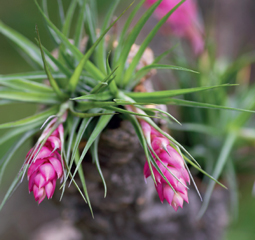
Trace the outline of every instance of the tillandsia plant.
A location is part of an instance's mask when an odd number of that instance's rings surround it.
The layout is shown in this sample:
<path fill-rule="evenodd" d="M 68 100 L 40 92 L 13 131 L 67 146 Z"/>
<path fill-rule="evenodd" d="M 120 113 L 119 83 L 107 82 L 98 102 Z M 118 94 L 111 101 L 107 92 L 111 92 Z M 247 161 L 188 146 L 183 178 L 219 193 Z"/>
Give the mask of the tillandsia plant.
<path fill-rule="evenodd" d="M 105 196 L 107 191 L 106 184 L 100 166 L 98 155 L 98 142 L 101 133 L 107 126 L 115 114 L 119 114 L 132 123 L 143 148 L 147 159 L 144 169 L 144 177 L 152 176 L 161 201 L 165 199 L 176 210 L 183 205 L 183 200 L 188 202 L 187 184 L 193 179 L 187 167 L 187 163 L 221 184 L 205 172 L 186 149 L 170 135 L 159 128 L 152 118 L 168 116 L 173 121 L 179 123 L 172 115 L 156 106 L 160 104 L 184 104 L 175 97 L 185 94 L 196 93 L 202 91 L 211 91 L 216 88 L 221 89 L 232 85 L 227 84 L 151 92 L 135 92 L 137 84 L 142 84 L 155 69 L 164 69 L 184 71 L 194 74 L 197 72 L 185 68 L 171 65 L 159 64 L 159 62 L 169 51 L 162 54 L 153 59 L 152 51 L 147 47 L 159 29 L 171 16 L 185 0 L 179 2 L 164 15 L 145 38 L 139 46 L 135 44 L 136 39 L 147 21 L 163 1 L 159 0 L 150 6 L 130 30 L 130 26 L 139 9 L 145 4 L 145 0 L 139 1 L 135 7 L 131 4 L 122 14 L 113 21 L 113 15 L 120 0 L 111 1 L 109 8 L 106 12 L 101 27 L 97 26 L 97 17 L 96 0 L 75 0 L 70 3 L 67 12 L 64 12 L 60 1 L 58 1 L 61 20 L 60 29 L 50 20 L 47 9 L 47 1 L 43 1 L 42 8 L 36 0 L 36 6 L 44 19 L 51 35 L 58 47 L 52 52 L 46 49 L 40 39 L 38 27 L 36 27 L 37 37 L 36 41 L 37 45 L 30 41 L 19 33 L 0 22 L 0 32 L 10 40 L 34 63 L 42 70 L 37 71 L 6 75 L 0 75 L 0 82 L 1 86 L 0 92 L 1 104 L 8 104 L 16 102 L 30 102 L 39 104 L 41 111 L 37 114 L 15 122 L 11 122 L 0 125 L 1 129 L 12 128 L 0 138 L 0 145 L 11 138 L 20 139 L 11 149 L 1 161 L 1 178 L 14 152 L 26 140 L 46 126 L 35 145 L 28 154 L 24 164 L 8 191 L 2 203 L 1 208 L 23 178 L 28 168 L 29 192 L 33 191 L 35 199 L 39 203 L 46 197 L 51 198 L 55 189 L 56 179 L 61 178 L 61 199 L 65 191 L 66 184 L 74 183 L 91 210 L 91 205 L 86 186 L 82 165 L 85 156 L 90 150 L 105 187 Z M 120 32 L 116 34 L 116 24 L 120 17 L 127 11 L 131 11 L 125 23 Z M 79 8 L 79 14 L 76 20 L 74 31 L 70 31 L 74 23 L 73 17 L 76 8 Z M 82 151 L 78 150 L 80 143 L 86 135 L 86 144 Z M 82 184 L 81 190 L 75 180 L 77 172 Z M 223 109 L 227 107 L 213 105 L 214 108 Z M 203 103 L 197 105 L 203 107 Z M 241 109 L 234 110 L 247 111 Z"/>

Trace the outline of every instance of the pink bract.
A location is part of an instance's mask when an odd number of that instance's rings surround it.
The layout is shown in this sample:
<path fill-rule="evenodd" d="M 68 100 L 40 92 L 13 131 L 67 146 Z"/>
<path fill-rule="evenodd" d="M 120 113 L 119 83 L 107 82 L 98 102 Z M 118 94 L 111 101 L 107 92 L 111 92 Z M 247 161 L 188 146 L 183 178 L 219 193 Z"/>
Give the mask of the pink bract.
<path fill-rule="evenodd" d="M 197 4 L 195 0 L 187 0 L 171 15 L 167 21 L 167 23 L 170 27 L 173 34 L 179 37 L 185 38 L 189 40 L 192 46 L 193 50 L 195 54 L 201 54 L 204 48 L 204 41 L 203 37 L 204 33 L 204 27 L 199 17 L 198 11 Z M 160 20 L 165 15 L 174 7 L 181 1 L 179 0 L 163 0 L 157 8 L 154 13 L 155 17 Z M 159 0 L 147 0 L 145 4 L 149 7 Z"/>
<path fill-rule="evenodd" d="M 56 180 L 63 177 L 63 163 L 59 152 L 61 149 L 62 141 L 61 141 L 64 131 L 63 126 L 61 123 L 57 128 L 47 139 L 45 143 L 41 148 L 39 152 L 33 148 L 28 152 L 27 156 L 27 160 L 30 165 L 27 173 L 29 184 L 29 192 L 33 192 L 35 200 L 40 204 L 44 199 L 47 196 L 48 199 L 52 197 L 54 193 L 56 185 Z M 52 125 L 56 121 L 51 121 L 42 134 L 45 138 L 51 129 Z"/>
<path fill-rule="evenodd" d="M 164 199 L 177 211 L 178 207 L 183 207 L 183 201 L 186 201 L 188 204 L 188 196 L 186 182 L 190 183 L 190 180 L 188 172 L 185 167 L 184 161 L 180 154 L 171 146 L 169 140 L 143 120 L 140 120 L 141 125 L 144 133 L 145 138 L 150 141 L 153 151 L 151 152 L 154 159 L 158 167 L 161 171 L 165 178 L 163 178 L 156 168 L 151 164 L 153 173 L 155 177 L 156 182 L 155 186 L 162 204 Z M 151 174 L 148 162 L 146 162 L 144 168 L 144 175 L 145 179 L 152 175 Z M 171 185 L 170 187 L 169 182 Z"/>

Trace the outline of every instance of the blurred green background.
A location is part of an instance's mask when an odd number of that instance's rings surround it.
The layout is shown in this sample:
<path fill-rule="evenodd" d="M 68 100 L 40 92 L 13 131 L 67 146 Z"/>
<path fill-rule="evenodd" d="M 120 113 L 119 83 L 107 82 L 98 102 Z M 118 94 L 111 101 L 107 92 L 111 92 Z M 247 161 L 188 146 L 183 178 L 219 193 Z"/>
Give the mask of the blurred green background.
<path fill-rule="evenodd" d="M 9 239 L 27 239 L 27 234 L 34 228 L 38 227 L 42 221 L 46 221 L 60 215 L 59 211 L 49 203 L 45 201 L 40 205 L 40 209 L 36 207 L 33 197 L 27 194 L 26 180 L 20 187 L 15 193 L 0 214 L 0 239 L 8 240 Z M 41 40 L 46 47 L 51 50 L 54 48 L 53 42 L 50 38 L 42 19 L 33 1 L 29 0 L 1 0 L 0 5 L 0 20 L 12 28 L 18 31 L 35 42 L 35 25 L 37 24 L 40 31 Z M 241 239 L 250 240 L 255 240 L 255 230 L 253 221 L 255 217 L 255 200 L 251 193 L 253 185 L 254 179 L 243 176 L 239 176 L 240 203 L 238 220 L 231 223 L 223 239 L 228 240 L 237 240 Z M 32 68 L 16 50 L 14 46 L 0 34 L 0 74 L 30 71 Z M 231 31 L 236 26 L 228 25 L 228 29 L 216 26 L 221 26 L 220 19 L 225 19 L 222 17 L 217 18 L 218 11 L 212 11 L 210 1 L 201 1 L 202 15 L 211 27 L 213 27 L 213 31 L 219 31 L 217 35 L 219 42 L 226 45 L 231 45 L 228 41 L 228 37 L 234 34 L 235 30 Z M 0 106 L 0 123 L 20 119 L 32 114 L 37 110 L 35 104 L 14 104 L 12 105 Z M 22 149 L 18 151 L 7 170 L 1 185 L 0 196 L 2 198 L 9 184 L 22 165 L 25 155 L 29 148 L 31 142 L 27 142 Z M 251 40 L 254 36 L 247 37 L 245 34 L 253 31 L 248 27 L 254 25 L 249 16 L 250 7 L 242 7 L 247 10 L 246 18 L 238 19 L 240 21 L 246 21 L 245 25 L 248 30 L 234 37 L 238 38 L 233 40 L 232 48 L 236 50 L 234 54 L 229 50 L 224 49 L 218 54 L 225 54 L 229 57 L 243 51 L 247 39 Z M 52 0 L 48 2 L 51 17 L 58 23 L 57 17 L 54 18 L 54 12 L 56 8 L 56 1 Z M 9 141 L 8 143 L 0 147 L 0 158 L 4 155 L 13 141 Z M 102 11 L 108 1 L 106 0 L 99 0 L 99 6 Z M 42 211 L 46 209 L 52 209 L 50 217 Z M 70 1 L 64 0 L 64 5 L 68 5 Z M 34 220 L 37 215 L 41 215 L 40 219 Z M 17 221 L 20 221 L 20 225 L 14 227 Z M 242 1 L 243 4 L 251 3 L 248 1 Z M 123 1 L 123 5 L 126 5 L 129 1 Z M 20 235 L 15 235 L 15 228 Z M 0 130 L 0 138 L 4 131 Z M 27 224 L 22 222 L 25 217 Z M 228 34 L 225 41 L 223 36 L 225 36 Z M 224 11 L 220 9 L 222 14 L 224 15 Z M 232 12 L 233 15 L 237 13 Z M 234 25 L 235 21 L 231 23 Z M 220 31 L 226 31 L 221 33 Z"/>

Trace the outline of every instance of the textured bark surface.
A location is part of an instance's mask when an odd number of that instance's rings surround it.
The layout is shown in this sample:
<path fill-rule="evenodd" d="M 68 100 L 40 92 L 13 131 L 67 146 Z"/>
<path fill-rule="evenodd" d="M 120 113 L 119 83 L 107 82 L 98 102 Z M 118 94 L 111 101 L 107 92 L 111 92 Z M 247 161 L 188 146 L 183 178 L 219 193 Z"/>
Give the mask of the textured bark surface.
<path fill-rule="evenodd" d="M 151 179 L 145 184 L 143 177 L 143 167 L 145 160 L 144 153 L 131 124 L 126 121 L 121 121 L 119 127 L 113 129 L 109 128 L 102 134 L 99 146 L 100 150 L 99 154 L 101 166 L 107 185 L 108 190 L 106 199 L 104 196 L 104 191 L 102 182 L 94 164 L 91 163 L 90 159 L 85 159 L 84 164 L 84 168 L 88 190 L 95 217 L 93 220 L 88 206 L 84 202 L 74 186 L 68 189 L 61 203 L 64 207 L 63 214 L 67 219 L 71 220 L 82 233 L 83 237 L 76 239 L 97 240 L 116 240 L 114 239 L 138 240 L 159 239 L 176 240 L 180 239 L 185 240 L 212 240 L 221 239 L 224 229 L 228 222 L 227 213 L 227 192 L 219 188 L 214 191 L 209 208 L 202 220 L 198 221 L 194 220 L 201 204 L 200 200 L 193 188 L 189 189 L 189 194 L 190 204 L 184 204 L 184 208 L 175 212 L 167 203 L 161 204 Z M 113 122 L 112 125 L 118 124 Z"/>

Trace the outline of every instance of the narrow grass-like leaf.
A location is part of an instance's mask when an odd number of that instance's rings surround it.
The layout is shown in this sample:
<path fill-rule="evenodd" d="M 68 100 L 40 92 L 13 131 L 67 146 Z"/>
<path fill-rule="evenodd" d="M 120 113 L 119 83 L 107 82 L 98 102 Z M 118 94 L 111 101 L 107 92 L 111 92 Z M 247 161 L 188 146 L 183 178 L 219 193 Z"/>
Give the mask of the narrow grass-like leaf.
<path fill-rule="evenodd" d="M 64 64 L 53 56 L 52 55 L 41 43 L 41 46 L 43 50 L 46 54 L 61 72 L 65 74 L 66 77 L 70 77 L 72 73 L 71 72 L 65 65 L 62 65 Z"/>
<path fill-rule="evenodd" d="M 90 48 L 83 57 L 78 65 L 75 70 L 71 78 L 70 79 L 68 86 L 68 88 L 72 93 L 75 90 L 79 80 L 81 74 L 85 64 L 88 60 L 89 58 L 92 54 L 97 46 L 102 40 L 105 35 L 111 28 L 119 19 L 126 11 L 127 11 L 128 7 L 110 26 L 106 29 L 96 41 Z"/>
<path fill-rule="evenodd" d="M 230 110 L 242 112 L 255 113 L 255 111 L 251 110 L 237 108 L 221 106 L 212 104 L 205 103 L 199 102 L 190 101 L 181 99 L 173 99 L 173 98 L 166 104 L 174 104 L 183 106 L 192 107 L 206 108 L 215 109 L 219 109 Z"/>
<path fill-rule="evenodd" d="M 156 108 L 147 108 L 139 106 L 136 106 L 139 108 L 145 111 L 147 110 L 152 111 L 159 112 L 164 114 L 180 125 L 182 125 L 179 121 L 170 114 L 167 112 L 163 110 Z"/>
<path fill-rule="evenodd" d="M 113 61 L 113 65 L 116 65 L 117 63 L 117 59 L 119 59 L 120 53 L 123 46 L 124 40 L 124 38 L 129 28 L 131 23 L 137 12 L 139 10 L 146 0 L 141 0 L 137 5 L 132 11 L 129 15 L 120 33 L 119 39 L 118 40 L 118 44 L 115 50 L 114 58 Z"/>
<path fill-rule="evenodd" d="M 0 211 L 1 211 L 6 202 L 12 194 L 16 189 L 19 184 L 20 184 L 20 180 L 23 174 L 24 170 L 22 171 L 20 171 L 13 181 L 7 192 L 4 197 L 0 205 Z"/>
<path fill-rule="evenodd" d="M 76 130 L 80 121 L 80 119 L 76 117 L 75 116 L 73 120 L 72 118 L 72 123 L 70 127 L 68 138 L 67 148 L 66 157 L 66 162 L 68 166 L 70 158 L 71 150 L 71 149 L 74 144 L 74 136 L 76 132 Z"/>
<path fill-rule="evenodd" d="M 79 176 L 83 189 L 85 197 L 86 197 L 87 203 L 89 207 L 93 218 L 94 218 L 93 213 L 93 212 L 90 201 L 86 185 L 85 177 L 82 166 L 81 164 L 78 169 L 78 172 Z M 76 151 L 75 158 L 75 164 L 77 165 L 79 161 L 80 157 L 80 155 L 78 151 Z"/>
<path fill-rule="evenodd" d="M 52 88 L 44 84 L 39 83 L 32 81 L 31 81 L 24 79 L 19 79 L 1 80 L 0 78 L 0 85 L 23 91 L 35 92 L 42 93 L 40 92 L 47 93 L 54 93 Z"/>
<path fill-rule="evenodd" d="M 77 0 L 72 0 L 74 1 L 71 1 L 69 6 L 67 12 L 63 27 L 62 26 L 62 31 L 63 35 L 69 38 L 70 27 L 71 25 L 72 20 L 77 3 Z M 62 43 L 61 42 L 59 49 L 59 53 L 61 54 L 58 54 L 58 58 L 60 62 L 63 62 L 63 56 L 65 53 L 65 45 Z"/>
<path fill-rule="evenodd" d="M 97 63 L 98 68 L 105 74 L 107 73 L 106 64 L 106 55 L 105 42 L 105 38 L 103 38 L 98 45 L 95 51 L 95 59 Z M 112 19 L 113 14 L 116 8 L 120 1 L 121 0 L 112 0 L 112 2 L 106 15 L 103 21 L 103 26 L 102 24 L 101 32 L 104 32 Z"/>
<path fill-rule="evenodd" d="M 17 45 L 22 51 L 23 52 L 33 60 L 38 66 L 42 68 L 43 67 L 43 63 L 40 55 L 40 51 L 38 47 L 33 43 L 22 35 L 4 24 L 4 23 L 0 21 L 0 32 Z"/>
<path fill-rule="evenodd" d="M 87 152 L 95 140 L 100 134 L 109 122 L 111 119 L 114 113 L 111 111 L 104 111 L 105 114 L 109 114 L 110 115 L 101 116 L 98 121 L 96 126 L 90 136 L 88 140 L 84 149 L 83 150 L 79 160 L 77 164 L 77 166 L 73 174 L 73 176 L 70 183 L 71 183 L 77 172 Z"/>
<path fill-rule="evenodd" d="M 105 107 L 106 109 L 121 113 L 134 115 L 138 116 L 149 117 L 159 118 L 158 117 L 154 116 L 149 116 L 146 114 L 142 114 L 130 111 L 120 108 L 112 106 L 108 106 L 110 107 Z"/>
<path fill-rule="evenodd" d="M 184 94 L 197 92 L 201 91 L 210 90 L 215 88 L 224 87 L 236 86 L 236 84 L 221 84 L 223 85 L 219 85 L 206 87 L 188 88 L 184 89 L 168 90 L 164 91 L 146 92 L 126 92 L 125 94 L 133 99 L 138 102 L 140 101 L 141 102 L 149 101 L 151 103 L 161 103 L 168 102 L 163 100 L 162 99 L 176 96 Z"/>
<path fill-rule="evenodd" d="M 129 82 L 145 50 L 160 28 L 168 19 L 171 15 L 185 0 L 183 0 L 180 2 L 165 15 L 156 25 L 151 31 L 148 35 L 144 40 L 140 46 L 139 49 L 133 59 L 125 73 L 123 79 L 123 83 L 125 87 Z M 164 67 L 168 65 L 151 64 L 153 65 L 158 69 L 162 67 L 163 65 Z M 168 66 L 172 68 L 169 68 L 172 69 L 176 66 Z"/>
<path fill-rule="evenodd" d="M 51 108 L 40 113 L 14 122 L 11 122 L 0 124 L 0 129 L 16 127 L 17 126 L 21 126 L 29 124 L 29 125 L 31 124 L 38 123 L 38 122 L 42 123 L 50 116 L 56 114 L 59 108 L 58 106 L 55 106 Z"/>
<path fill-rule="evenodd" d="M 198 72 L 193 70 L 177 66 L 172 65 L 158 64 L 151 64 L 142 68 L 138 71 L 135 74 L 133 78 L 134 80 L 139 79 L 140 79 L 149 71 L 153 69 L 157 69 L 174 70 L 185 71 L 193 73 L 198 73 Z M 131 75 L 127 76 L 130 78 L 131 78 Z"/>
<path fill-rule="evenodd" d="M 104 91 L 106 92 L 91 94 L 85 95 L 71 99 L 72 100 L 91 100 L 100 101 L 109 100 L 113 98 L 113 97 L 109 91 Z"/>
<path fill-rule="evenodd" d="M 61 91 L 57 84 L 57 83 L 53 77 L 50 71 L 44 55 L 44 54 L 41 43 L 39 33 L 37 26 L 36 27 L 37 35 L 38 37 L 39 45 L 41 52 L 42 57 L 44 65 L 44 68 L 46 73 L 48 77 L 48 79 L 53 89 L 58 96 L 58 97 L 63 98 L 64 98 L 64 94 Z"/>
<path fill-rule="evenodd" d="M 43 71 L 36 71 L 32 72 L 22 73 L 10 74 L 4 75 L 0 75 L 0 81 L 5 80 L 10 80 L 19 78 L 26 79 L 32 79 L 36 80 L 47 79 L 47 76 L 45 72 Z M 57 79 L 64 78 L 65 76 L 64 74 L 57 72 L 55 73 L 53 73 L 52 76 Z"/>
<path fill-rule="evenodd" d="M 75 155 L 78 150 L 79 145 L 83 136 L 85 131 L 87 128 L 89 124 L 92 119 L 93 118 L 87 118 L 83 119 L 78 131 L 73 148 L 72 149 L 73 152 L 72 153 L 71 159 L 69 164 L 69 168 L 67 176 L 69 176 L 71 169 L 73 165 L 75 159 Z M 67 177 L 62 185 L 62 186 L 66 183 L 67 179 Z"/>
<path fill-rule="evenodd" d="M 15 128 L 12 129 L 1 135 L 0 142 L 0 146 L 4 143 L 13 138 L 16 137 L 21 134 L 27 132 L 32 129 L 38 128 L 38 132 L 39 131 L 39 127 L 41 124 L 41 122 L 36 122 L 36 123 L 23 126 L 22 126 Z"/>
<path fill-rule="evenodd" d="M 62 0 L 57 0 L 58 4 L 59 14 L 61 25 L 63 25 L 65 20 L 65 15 L 63 5 Z"/>
<path fill-rule="evenodd" d="M 91 153 L 93 161 L 94 162 L 95 162 L 98 172 L 102 180 L 102 182 L 104 186 L 104 198 L 106 197 L 107 193 L 107 186 L 101 169 L 99 160 L 98 155 L 98 148 L 99 136 L 94 142 L 91 147 Z"/>
<path fill-rule="evenodd" d="M 74 39 L 74 44 L 79 50 L 80 46 L 80 42 L 82 37 L 83 32 L 83 28 L 84 24 L 85 14 L 84 14 L 86 10 L 86 0 L 83 0 L 80 9 L 77 22 L 76 25 Z"/>
<path fill-rule="evenodd" d="M 46 104 L 54 104 L 59 103 L 59 100 L 55 94 L 43 93 L 24 92 L 22 92 L 6 89 L 0 89 L 0 100 L 1 98 L 4 99 L 15 100 L 23 102 L 30 102 Z"/>
<path fill-rule="evenodd" d="M 226 138 L 221 150 L 220 154 L 216 163 L 216 165 L 212 175 L 214 179 L 218 179 L 227 161 L 231 150 L 237 138 L 237 135 L 234 133 L 229 133 Z M 198 218 L 201 218 L 205 212 L 207 208 L 215 185 L 215 181 L 210 181 L 204 196 L 204 201 L 200 210 L 198 214 Z"/>
<path fill-rule="evenodd" d="M 136 133 L 143 148 L 145 153 L 147 163 L 148 163 L 152 178 L 155 184 L 157 184 L 155 178 L 152 167 L 151 165 L 152 165 L 150 160 L 151 154 L 150 156 L 149 151 L 147 147 L 147 143 L 140 125 L 135 117 L 129 114 L 125 116 L 128 118 L 126 119 L 130 119 L 129 120 L 132 124 Z"/>
<path fill-rule="evenodd" d="M 66 46 L 67 49 L 70 50 L 73 55 L 76 59 L 80 61 L 82 59 L 83 55 L 78 48 L 71 44 L 68 38 L 51 22 L 42 10 L 36 0 L 35 1 L 36 5 L 38 8 L 40 12 L 46 21 L 48 25 L 56 34 Z M 102 72 L 92 63 L 88 60 L 84 66 L 87 71 L 91 73 L 92 76 L 96 79 L 104 79 L 104 76 Z"/>
<path fill-rule="evenodd" d="M 27 139 L 28 139 L 39 130 L 37 128 L 36 130 L 32 130 L 27 132 L 13 145 L 0 161 L 0 184 L 2 179 L 2 178 L 6 168 L 10 161 L 12 157 L 15 153 L 24 143 Z"/>
<path fill-rule="evenodd" d="M 117 75 L 117 84 L 121 84 L 122 82 L 122 76 L 124 69 L 125 64 L 129 53 L 131 48 L 135 41 L 141 31 L 141 30 L 149 18 L 153 13 L 158 6 L 162 1 L 163 0 L 159 0 L 148 9 L 139 20 L 132 30 L 128 36 L 127 40 L 125 42 L 125 48 L 124 46 L 121 52 L 120 57 L 117 61 L 119 66 L 119 67 L 116 73 Z"/>

